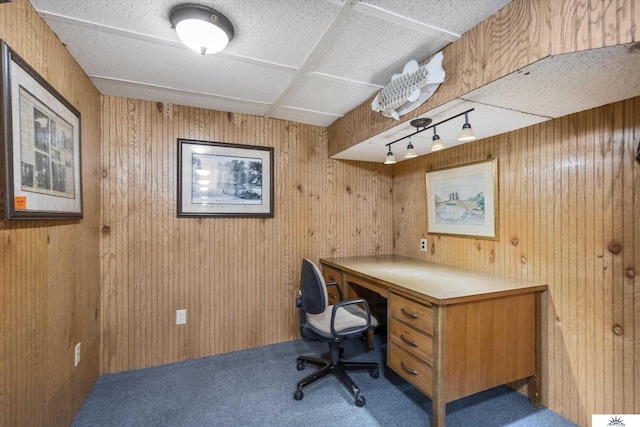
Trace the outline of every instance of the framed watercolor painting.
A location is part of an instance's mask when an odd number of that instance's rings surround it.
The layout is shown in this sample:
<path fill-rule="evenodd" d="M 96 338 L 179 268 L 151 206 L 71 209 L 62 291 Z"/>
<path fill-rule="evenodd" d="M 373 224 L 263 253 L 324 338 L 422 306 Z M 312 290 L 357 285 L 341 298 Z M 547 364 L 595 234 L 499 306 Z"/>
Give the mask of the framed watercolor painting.
<path fill-rule="evenodd" d="M 497 159 L 426 172 L 428 234 L 450 235 L 497 240 L 498 210 L 498 194 Z"/>

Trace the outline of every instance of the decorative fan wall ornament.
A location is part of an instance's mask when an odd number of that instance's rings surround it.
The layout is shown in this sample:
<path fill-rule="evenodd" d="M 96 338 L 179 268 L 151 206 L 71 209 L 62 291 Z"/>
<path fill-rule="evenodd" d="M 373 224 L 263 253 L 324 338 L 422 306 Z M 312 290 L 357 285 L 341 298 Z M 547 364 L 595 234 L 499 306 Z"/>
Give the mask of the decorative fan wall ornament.
<path fill-rule="evenodd" d="M 414 60 L 409 61 L 405 66 L 401 74 L 394 74 L 391 80 L 378 94 L 371 103 L 372 110 L 379 112 L 386 117 L 391 117 L 398 121 L 400 116 L 416 109 L 430 97 L 444 80 L 445 73 L 442 67 L 443 53 L 439 52 L 425 65 L 421 66 Z"/>

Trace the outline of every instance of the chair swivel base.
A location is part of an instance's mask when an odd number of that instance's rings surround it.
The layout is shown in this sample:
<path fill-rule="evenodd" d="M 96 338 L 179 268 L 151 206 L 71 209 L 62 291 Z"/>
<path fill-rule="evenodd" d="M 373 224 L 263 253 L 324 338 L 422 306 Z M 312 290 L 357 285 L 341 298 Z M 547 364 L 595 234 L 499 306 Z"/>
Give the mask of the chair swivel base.
<path fill-rule="evenodd" d="M 335 375 L 338 379 L 352 394 L 355 400 L 356 406 L 361 407 L 365 405 L 365 400 L 356 384 L 348 375 L 346 371 L 369 371 L 371 377 L 375 378 L 379 378 L 379 368 L 377 363 L 357 362 L 349 362 L 341 361 L 333 362 L 329 360 L 322 359 L 305 356 L 299 356 L 297 359 L 297 370 L 304 370 L 306 364 L 312 364 L 321 368 L 297 383 L 297 388 L 294 394 L 294 399 L 300 400 L 304 397 L 303 388 L 330 374 Z"/>

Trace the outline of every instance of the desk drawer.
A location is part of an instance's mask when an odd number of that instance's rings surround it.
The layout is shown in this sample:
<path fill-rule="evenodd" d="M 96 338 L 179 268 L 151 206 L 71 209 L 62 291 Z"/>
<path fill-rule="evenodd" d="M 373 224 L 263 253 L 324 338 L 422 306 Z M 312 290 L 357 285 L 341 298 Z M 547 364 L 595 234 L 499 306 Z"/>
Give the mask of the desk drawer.
<path fill-rule="evenodd" d="M 433 375 L 431 366 L 418 359 L 404 351 L 392 342 L 389 346 L 389 366 L 397 373 L 427 395 L 432 396 Z"/>
<path fill-rule="evenodd" d="M 323 276 L 326 282 L 337 282 L 342 288 L 342 273 L 341 271 L 325 265 L 324 264 L 322 270 Z"/>
<path fill-rule="evenodd" d="M 387 298 L 388 293 L 387 288 L 371 281 L 355 276 L 345 273 L 344 276 L 345 283 L 349 286 L 357 285 L 365 288 L 376 293 L 382 297 Z M 352 296 L 349 297 L 352 298 Z"/>
<path fill-rule="evenodd" d="M 433 309 L 429 306 L 419 303 L 404 297 L 397 294 L 391 293 L 389 303 L 391 316 L 413 327 L 430 335 L 433 335 Z"/>
<path fill-rule="evenodd" d="M 343 291 L 342 272 L 339 270 L 323 265 L 322 272 L 324 279 L 326 283 L 336 282 L 340 288 L 341 291 Z M 340 301 L 339 293 L 335 286 L 328 286 L 327 289 L 330 306 Z"/>
<path fill-rule="evenodd" d="M 390 321 L 390 339 L 400 347 L 406 351 L 412 354 L 431 365 L 433 360 L 433 342 L 431 337 L 424 333 L 420 332 L 413 328 L 393 318 Z"/>

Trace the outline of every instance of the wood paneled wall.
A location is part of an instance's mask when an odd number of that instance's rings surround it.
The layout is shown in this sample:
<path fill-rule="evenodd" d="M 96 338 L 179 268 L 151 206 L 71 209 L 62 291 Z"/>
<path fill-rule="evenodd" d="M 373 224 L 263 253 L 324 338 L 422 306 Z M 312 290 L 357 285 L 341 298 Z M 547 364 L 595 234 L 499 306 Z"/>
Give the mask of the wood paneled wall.
<path fill-rule="evenodd" d="M 326 128 L 264 118 L 114 97 L 103 97 L 102 190 L 102 348 L 104 373 L 133 369 L 264 345 L 299 338 L 297 310 L 294 303 L 298 287 L 301 258 L 306 257 L 316 261 L 323 256 L 390 253 L 392 247 L 391 173 L 384 165 L 359 162 L 341 162 L 328 159 Z M 275 217 L 271 219 L 233 218 L 176 218 L 177 138 L 183 138 L 275 147 Z M 175 326 L 176 309 L 187 309 L 187 325 Z"/>
<path fill-rule="evenodd" d="M 396 164 L 393 168 L 393 224 L 395 253 L 507 276 L 547 283 L 550 287 L 543 297 L 542 404 L 582 425 L 590 425 L 592 413 L 637 413 L 640 406 L 640 295 L 639 291 L 640 256 L 640 164 L 633 159 L 640 137 L 640 97 L 546 122 L 520 130 Z M 490 241 L 459 237 L 427 235 L 425 171 L 497 157 L 499 172 L 499 241 Z M 422 236 L 428 238 L 428 253 L 419 252 L 419 240 Z"/>
<path fill-rule="evenodd" d="M 98 375 L 99 365 L 99 219 L 100 97 L 98 92 L 61 43 L 35 12 L 27 0 L 16 0 L 0 5 L 0 38 L 4 40 L 81 112 L 84 220 L 54 220 L 0 221 L 0 426 L 67 426 L 76 414 Z M 74 369 L 74 347 L 77 342 L 82 342 L 81 364 Z"/>

